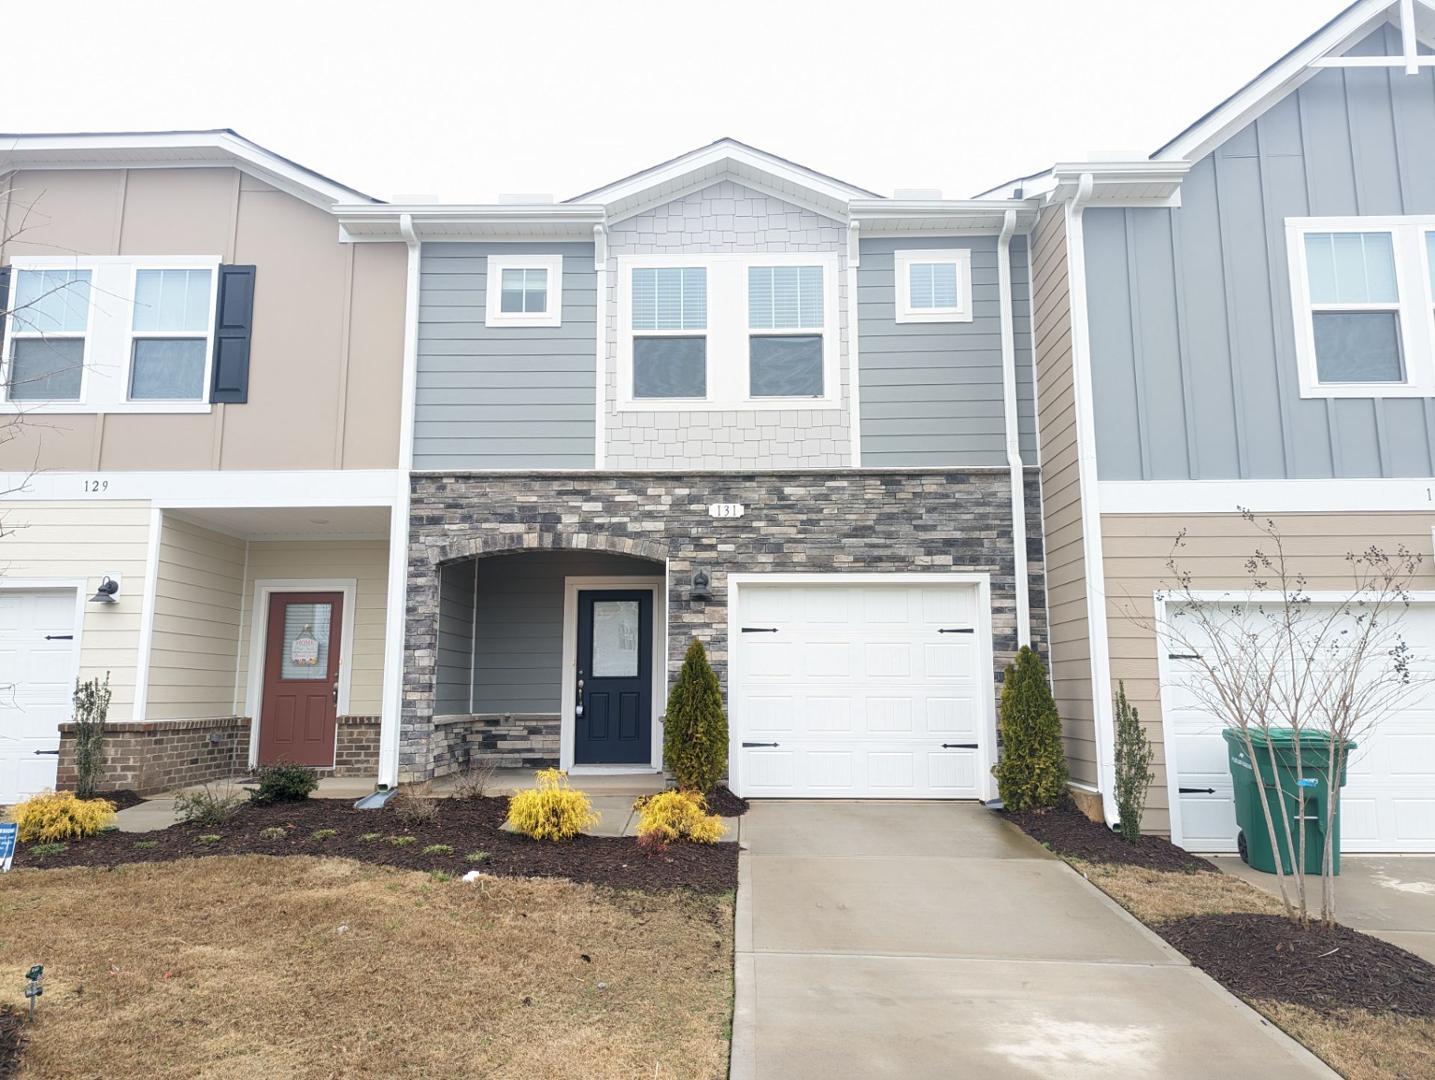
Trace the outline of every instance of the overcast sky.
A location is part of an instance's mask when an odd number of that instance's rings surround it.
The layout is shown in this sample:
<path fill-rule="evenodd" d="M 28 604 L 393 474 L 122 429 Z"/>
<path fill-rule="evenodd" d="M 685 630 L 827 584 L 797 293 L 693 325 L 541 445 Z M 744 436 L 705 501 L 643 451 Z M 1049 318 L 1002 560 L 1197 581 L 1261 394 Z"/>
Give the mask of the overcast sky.
<path fill-rule="evenodd" d="M 1149 153 L 1344 8 L 1346 0 L 937 0 L 921 3 L 830 0 L 574 2 L 566 0 L 426 0 L 401 3 L 253 0 L 217 7 L 199 0 L 80 1 L 6 6 L 7 55 L 0 130 L 24 132 L 228 127 L 307 166 L 381 197 L 424 194 L 450 201 L 491 201 L 499 192 L 546 192 L 567 198 L 727 134 L 885 195 L 897 187 L 941 188 L 948 197 L 966 197 L 1013 176 L 1093 152 Z"/>

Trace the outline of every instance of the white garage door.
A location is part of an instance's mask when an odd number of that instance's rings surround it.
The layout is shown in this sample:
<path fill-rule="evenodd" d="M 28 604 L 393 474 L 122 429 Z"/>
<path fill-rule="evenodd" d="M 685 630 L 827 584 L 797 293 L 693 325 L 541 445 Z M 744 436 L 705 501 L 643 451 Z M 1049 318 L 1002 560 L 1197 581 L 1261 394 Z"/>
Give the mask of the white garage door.
<path fill-rule="evenodd" d="M 1418 692 L 1399 715 L 1387 718 L 1350 758 L 1347 785 L 1342 794 L 1342 850 L 1349 852 L 1435 852 L 1435 608 L 1418 604 L 1407 611 L 1401 633 L 1412 649 Z M 1198 665 L 1176 653 L 1168 653 L 1162 691 L 1167 751 L 1175 763 L 1173 837 L 1188 850 L 1212 852 L 1236 851 L 1236 827 L 1226 746 L 1221 736 L 1221 724 L 1200 709 L 1187 686 L 1198 674 Z"/>
<path fill-rule="evenodd" d="M 809 582 L 740 585 L 729 630 L 733 653 L 730 768 L 738 791 L 744 796 L 855 798 L 977 798 L 987 796 L 993 725 L 993 683 L 988 623 L 981 615 L 978 586 L 971 584 L 843 584 L 840 577 L 813 576 Z"/>
<path fill-rule="evenodd" d="M 11 804 L 55 785 L 60 723 L 69 720 L 77 661 L 75 642 L 76 593 L 72 590 L 28 590 L 0 589 L 0 804 Z"/>

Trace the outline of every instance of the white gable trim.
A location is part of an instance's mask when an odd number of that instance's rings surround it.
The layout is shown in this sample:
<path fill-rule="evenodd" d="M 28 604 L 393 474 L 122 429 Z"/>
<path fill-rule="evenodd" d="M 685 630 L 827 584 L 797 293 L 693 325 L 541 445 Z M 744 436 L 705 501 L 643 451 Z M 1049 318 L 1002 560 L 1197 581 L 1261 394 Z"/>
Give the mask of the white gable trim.
<path fill-rule="evenodd" d="M 1320 71 L 1315 63 L 1372 32 L 1387 20 L 1389 13 L 1401 6 L 1400 0 L 1358 0 L 1242 88 L 1152 155 L 1154 161 L 1179 160 L 1195 161 L 1204 157 L 1234 133 L 1247 125 Z M 1419 0 L 1412 7 L 1430 9 L 1429 0 Z"/>
<path fill-rule="evenodd" d="M 772 182 L 766 177 L 724 169 L 713 172 L 705 171 L 681 178 L 681 186 L 671 187 L 665 185 L 644 193 L 647 197 L 637 200 L 626 200 L 610 205 L 606 223 L 611 226 L 698 193 L 718 183 L 731 182 L 758 193 L 845 225 L 848 219 L 846 202 L 837 203 L 812 198 L 803 190 Z"/>
<path fill-rule="evenodd" d="M 0 135 L 0 171 L 23 170 L 233 167 L 325 211 L 340 203 L 375 202 L 370 196 L 332 180 L 284 158 L 229 130 L 119 133 L 16 134 Z"/>

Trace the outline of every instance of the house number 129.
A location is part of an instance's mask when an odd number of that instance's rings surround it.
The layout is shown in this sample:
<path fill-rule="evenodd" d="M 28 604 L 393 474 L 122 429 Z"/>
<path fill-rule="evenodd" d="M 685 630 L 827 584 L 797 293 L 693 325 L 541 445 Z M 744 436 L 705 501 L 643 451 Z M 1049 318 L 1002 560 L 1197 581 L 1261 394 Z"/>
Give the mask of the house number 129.
<path fill-rule="evenodd" d="M 108 480 L 85 480 L 83 483 L 83 492 L 89 494 L 97 494 L 107 491 L 109 484 Z"/>

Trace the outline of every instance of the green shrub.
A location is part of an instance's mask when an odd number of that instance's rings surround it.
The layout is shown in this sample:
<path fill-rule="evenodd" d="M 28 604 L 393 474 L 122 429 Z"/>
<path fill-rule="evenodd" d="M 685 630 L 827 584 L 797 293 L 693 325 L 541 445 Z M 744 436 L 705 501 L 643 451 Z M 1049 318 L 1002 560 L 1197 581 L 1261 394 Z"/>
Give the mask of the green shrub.
<path fill-rule="evenodd" d="M 260 830 L 259 835 L 260 838 L 267 841 L 277 841 L 286 839 L 288 835 L 288 830 L 281 826 L 269 826 Z"/>
<path fill-rule="evenodd" d="M 465 856 L 465 860 L 470 863 L 483 863 L 489 861 L 490 857 L 490 853 L 483 851 L 470 852 Z"/>
<path fill-rule="evenodd" d="M 44 792 L 14 806 L 11 811 L 11 819 L 18 824 L 18 840 L 25 843 L 58 841 L 95 835 L 114 820 L 116 812 L 114 803 L 101 799 L 81 799 L 73 792 Z"/>
<path fill-rule="evenodd" d="M 224 838 L 218 834 L 204 834 L 196 837 L 196 842 L 202 845 L 212 845 L 221 841 Z"/>
<path fill-rule="evenodd" d="M 597 824 L 600 818 L 586 794 L 569 786 L 567 775 L 554 767 L 535 772 L 536 788 L 516 792 L 510 798 L 506 823 L 515 830 L 537 840 L 565 841 L 573 838 Z"/>
<path fill-rule="evenodd" d="M 1114 792 L 1119 819 L 1117 828 L 1123 839 L 1132 844 L 1139 842 L 1144 811 L 1150 786 L 1155 777 L 1151 767 L 1154 756 L 1153 747 L 1144 730 L 1137 710 L 1129 704 L 1124 691 L 1124 683 L 1119 682 L 1115 701 L 1115 767 Z"/>
<path fill-rule="evenodd" d="M 368 832 L 360 835 L 359 840 L 366 842 L 372 842 L 381 839 L 384 835 L 380 832 Z"/>
<path fill-rule="evenodd" d="M 395 835 L 387 838 L 387 842 L 394 846 L 402 847 L 410 845 L 416 842 L 416 837 L 409 835 Z"/>
<path fill-rule="evenodd" d="M 439 843 L 428 845 L 421 851 L 425 855 L 450 855 L 454 852 L 451 845 Z"/>
<path fill-rule="evenodd" d="M 1023 645 L 1012 665 L 1006 667 L 999 709 L 999 729 L 1002 743 L 1000 760 L 992 771 L 998 782 L 1000 796 L 1006 809 L 1013 812 L 1054 807 L 1065 794 L 1068 772 L 1061 736 L 1060 721 L 1044 666 L 1035 652 Z"/>
<path fill-rule="evenodd" d="M 673 775 L 680 789 L 707 794 L 717 785 L 726 771 L 728 755 L 728 728 L 719 682 L 708 661 L 702 642 L 695 638 L 689 646 L 679 675 L 670 693 L 664 723 L 664 766 Z"/>
<path fill-rule="evenodd" d="M 313 768 L 289 763 L 280 763 L 261 767 L 258 772 L 258 789 L 250 794 L 251 801 L 262 804 L 305 800 L 318 786 L 317 772 Z"/>
<path fill-rule="evenodd" d="M 310 834 L 310 840 L 321 841 L 332 839 L 338 835 L 337 830 L 330 828 L 322 828 L 314 831 Z"/>
<path fill-rule="evenodd" d="M 37 856 L 44 856 L 64 853 L 67 849 L 68 845 L 62 842 L 47 842 L 35 844 L 29 848 L 30 854 Z"/>
<path fill-rule="evenodd" d="M 176 814 L 181 821 L 203 827 L 211 827 L 219 825 L 231 816 L 242 803 L 242 795 L 228 787 L 214 788 L 207 784 L 198 789 L 181 793 L 175 797 L 174 806 Z"/>
<path fill-rule="evenodd" d="M 74 750 L 76 776 L 75 793 L 86 800 L 96 794 L 96 784 L 103 771 L 103 747 L 108 709 L 111 701 L 108 671 L 102 679 L 93 678 L 84 682 L 77 681 L 73 697 Z"/>

